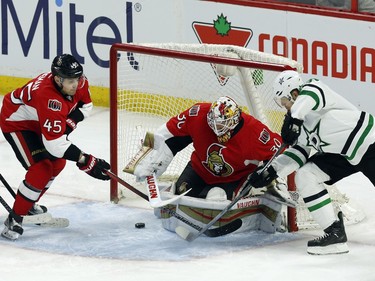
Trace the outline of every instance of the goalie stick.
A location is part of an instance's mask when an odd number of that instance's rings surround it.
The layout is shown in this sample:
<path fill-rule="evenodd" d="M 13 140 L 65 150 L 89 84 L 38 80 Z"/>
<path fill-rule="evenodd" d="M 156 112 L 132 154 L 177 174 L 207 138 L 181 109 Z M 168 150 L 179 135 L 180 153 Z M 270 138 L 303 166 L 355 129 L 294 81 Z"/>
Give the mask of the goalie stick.
<path fill-rule="evenodd" d="M 69 220 L 66 218 L 55 218 L 49 213 L 42 213 L 44 214 L 40 214 L 23 216 L 20 218 L 23 218 L 22 221 L 23 224 L 36 224 L 40 226 L 47 227 L 61 228 L 68 227 L 69 225 Z M 2 175 L 1 173 L 0 176 L 0 180 L 15 200 L 16 194 L 9 184 Z M 21 217 L 17 215 L 16 215 L 2 197 L 0 197 L 1 202 L 10 214 L 11 212 L 13 216 L 16 216 Z"/>
<path fill-rule="evenodd" d="M 162 207 L 177 201 L 183 196 L 187 194 L 191 189 L 190 189 L 179 195 L 174 197 L 167 200 L 162 200 L 161 198 L 159 189 L 155 174 L 156 173 L 152 173 L 151 175 L 146 178 L 147 187 L 149 203 L 150 203 L 151 207 L 156 208 Z"/>
<path fill-rule="evenodd" d="M 178 228 L 176 233 L 182 238 L 190 242 L 194 241 L 199 236 L 206 231 L 222 217 L 244 196 L 249 193 L 252 188 L 248 181 L 245 181 L 242 190 L 238 196 L 234 198 L 232 202 L 225 207 L 221 212 L 204 227 L 197 233 L 193 233 L 186 229 L 182 227 Z M 268 162 L 266 164 L 259 172 L 260 175 L 263 171 L 264 171 L 270 166 L 272 162 L 284 149 L 287 145 L 288 144 L 283 143 Z"/>
<path fill-rule="evenodd" d="M 228 234 L 234 232 L 242 226 L 242 219 L 237 219 L 223 226 L 216 228 L 212 229 L 208 229 L 203 232 L 206 236 L 211 237 L 216 237 Z M 130 190 L 145 200 L 149 201 L 148 196 L 131 185 L 119 177 L 115 174 L 109 171 L 106 171 L 106 174 L 114 180 Z M 183 222 L 193 228 L 199 231 L 203 229 L 201 226 L 195 224 L 173 210 L 166 207 L 161 207 L 162 211 L 166 212 L 170 215 Z M 179 227 L 175 228 L 178 232 Z"/>

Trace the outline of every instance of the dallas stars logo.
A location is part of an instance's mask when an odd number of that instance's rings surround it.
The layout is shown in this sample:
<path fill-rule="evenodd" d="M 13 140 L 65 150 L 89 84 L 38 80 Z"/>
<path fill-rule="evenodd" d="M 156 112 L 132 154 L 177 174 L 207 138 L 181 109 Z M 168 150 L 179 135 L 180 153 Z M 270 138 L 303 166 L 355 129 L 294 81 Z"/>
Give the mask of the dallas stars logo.
<path fill-rule="evenodd" d="M 304 126 L 303 128 L 307 136 L 307 146 L 311 146 L 315 148 L 317 151 L 322 152 L 324 152 L 323 151 L 322 147 L 330 145 L 330 143 L 328 143 L 322 140 L 319 134 L 320 128 L 320 121 L 319 121 L 312 131 L 308 131 Z"/>

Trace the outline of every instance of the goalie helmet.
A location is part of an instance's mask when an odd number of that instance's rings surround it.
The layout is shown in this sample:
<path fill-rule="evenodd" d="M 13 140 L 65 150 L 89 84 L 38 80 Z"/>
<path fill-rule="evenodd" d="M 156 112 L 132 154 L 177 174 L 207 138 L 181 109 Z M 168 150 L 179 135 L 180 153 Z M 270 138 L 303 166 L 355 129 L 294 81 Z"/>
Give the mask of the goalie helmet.
<path fill-rule="evenodd" d="M 226 142 L 230 138 L 230 134 L 233 129 L 237 126 L 240 121 L 241 110 L 235 101 L 229 97 L 225 96 L 218 99 L 218 100 L 212 103 L 209 111 L 207 115 L 208 126 L 212 129 L 217 136 L 220 142 Z"/>
<path fill-rule="evenodd" d="M 291 93 L 294 89 L 300 90 L 300 89 L 303 84 L 303 82 L 298 72 L 289 70 L 286 70 L 279 74 L 277 78 L 276 78 L 273 86 L 273 90 L 275 95 L 274 99 L 277 104 L 281 107 L 283 107 L 281 103 L 281 98 L 285 97 L 289 100 L 293 100 Z"/>
<path fill-rule="evenodd" d="M 53 75 L 54 76 L 58 76 L 62 78 L 79 78 L 83 76 L 83 68 L 81 64 L 77 61 L 75 57 L 69 54 L 63 54 L 55 57 L 52 63 L 51 67 L 51 71 Z"/>

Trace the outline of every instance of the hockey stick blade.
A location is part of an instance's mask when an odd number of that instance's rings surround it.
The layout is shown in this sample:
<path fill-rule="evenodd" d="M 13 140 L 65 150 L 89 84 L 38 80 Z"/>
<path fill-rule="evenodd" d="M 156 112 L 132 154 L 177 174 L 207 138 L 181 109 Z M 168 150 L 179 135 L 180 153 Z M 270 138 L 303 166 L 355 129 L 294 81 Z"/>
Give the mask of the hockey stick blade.
<path fill-rule="evenodd" d="M 43 214 L 31 215 L 22 216 L 22 223 L 25 224 L 36 224 L 45 223 L 52 219 L 52 215 L 49 213 L 41 213 Z"/>
<path fill-rule="evenodd" d="M 167 200 L 162 200 L 161 197 L 158 184 L 156 178 L 155 173 L 150 174 L 152 175 L 146 177 L 146 181 L 148 194 L 149 203 L 152 208 L 159 208 L 175 202 L 185 195 L 190 191 L 190 189 L 179 195 L 175 197 L 171 198 Z"/>
<path fill-rule="evenodd" d="M 164 207 L 165 206 L 169 204 L 173 203 L 177 201 L 182 197 L 188 193 L 191 189 L 190 189 L 185 192 L 181 194 L 167 200 L 161 200 L 161 199 L 157 201 L 151 201 L 150 199 L 150 203 L 151 207 L 156 208 Z"/>
<path fill-rule="evenodd" d="M 204 233 L 206 236 L 211 237 L 216 237 L 226 235 L 235 231 L 239 229 L 242 225 L 242 221 L 241 219 L 237 219 L 223 226 L 217 228 L 211 229 L 206 230 Z"/>
<path fill-rule="evenodd" d="M 204 233 L 206 236 L 211 237 L 217 237 L 229 234 L 239 229 L 242 225 L 242 221 L 241 219 L 237 219 L 223 226 L 212 229 L 207 229 Z M 175 230 L 176 234 L 178 235 L 185 240 L 188 240 L 189 235 L 191 235 L 191 233 L 185 227 L 181 226 L 177 226 Z"/>
<path fill-rule="evenodd" d="M 58 228 L 65 228 L 69 226 L 69 219 L 65 218 L 55 218 L 53 217 L 52 219 L 44 223 L 41 223 L 37 225 L 43 227 Z"/>

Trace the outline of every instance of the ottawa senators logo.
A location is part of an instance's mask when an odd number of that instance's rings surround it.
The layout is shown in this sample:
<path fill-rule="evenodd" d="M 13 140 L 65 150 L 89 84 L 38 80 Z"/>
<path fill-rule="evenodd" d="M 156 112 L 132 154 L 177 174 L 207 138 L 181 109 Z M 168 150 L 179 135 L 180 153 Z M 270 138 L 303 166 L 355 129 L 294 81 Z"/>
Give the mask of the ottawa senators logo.
<path fill-rule="evenodd" d="M 61 111 L 62 109 L 62 103 L 59 101 L 55 99 L 49 99 L 48 102 L 48 108 L 52 110 L 53 111 Z"/>
<path fill-rule="evenodd" d="M 229 164 L 225 162 L 223 155 L 221 154 L 221 150 L 226 147 L 218 144 L 212 144 L 207 150 L 207 157 L 206 161 L 202 161 L 203 166 L 210 172 L 214 175 L 216 176 L 220 176 L 224 177 L 228 176 L 233 173 L 233 168 Z"/>

